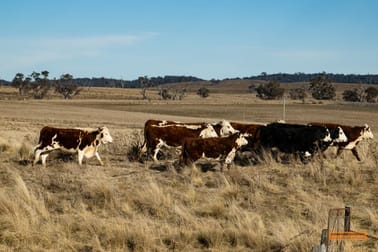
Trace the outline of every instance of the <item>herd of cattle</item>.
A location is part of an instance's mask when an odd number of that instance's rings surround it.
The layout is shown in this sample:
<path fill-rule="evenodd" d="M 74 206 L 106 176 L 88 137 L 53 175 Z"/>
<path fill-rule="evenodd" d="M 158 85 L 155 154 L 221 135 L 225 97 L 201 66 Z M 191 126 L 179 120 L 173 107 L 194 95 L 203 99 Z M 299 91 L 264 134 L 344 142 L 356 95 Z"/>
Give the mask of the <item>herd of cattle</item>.
<path fill-rule="evenodd" d="M 207 123 L 203 122 L 193 123 L 159 120 L 147 120 L 144 126 L 144 142 L 139 153 L 145 153 L 155 161 L 158 161 L 159 154 L 163 148 L 170 148 L 175 147 L 181 150 L 180 164 L 188 165 L 202 158 L 209 158 L 219 160 L 224 164 L 229 165 L 234 159 L 237 151 L 248 151 L 261 154 L 263 150 L 280 152 L 297 156 L 306 161 L 317 153 L 322 153 L 330 146 L 337 146 L 337 156 L 345 149 L 351 150 L 355 157 L 360 161 L 356 146 L 362 139 L 373 139 L 373 133 L 368 125 L 354 127 L 331 123 L 288 124 L 281 122 L 277 122 L 266 124 L 247 124 L 223 120 L 215 123 Z M 47 165 L 46 160 L 50 152 L 59 149 L 78 153 L 78 161 L 81 166 L 84 157 L 89 158 L 95 156 L 102 166 L 103 163 L 98 153 L 98 146 L 114 141 L 107 127 L 103 127 L 96 129 L 82 129 L 78 128 L 68 129 L 55 128 L 46 126 L 41 130 L 38 144 L 34 149 L 34 165 L 41 159 L 43 166 Z"/>

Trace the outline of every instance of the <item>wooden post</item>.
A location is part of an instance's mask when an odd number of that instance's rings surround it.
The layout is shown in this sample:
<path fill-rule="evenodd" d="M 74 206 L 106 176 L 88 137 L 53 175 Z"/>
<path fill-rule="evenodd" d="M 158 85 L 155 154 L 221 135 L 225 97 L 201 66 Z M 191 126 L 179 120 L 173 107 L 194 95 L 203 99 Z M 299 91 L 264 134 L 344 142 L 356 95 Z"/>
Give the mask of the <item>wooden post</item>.
<path fill-rule="evenodd" d="M 285 105 L 286 107 L 285 100 L 285 96 L 283 96 L 283 118 L 282 118 L 285 123 L 286 121 L 286 117 L 285 119 L 286 115 L 286 110 Z"/>
<path fill-rule="evenodd" d="M 351 211 L 350 207 L 346 206 L 345 207 L 344 223 L 344 230 L 345 232 L 349 232 L 350 230 L 350 211 Z"/>

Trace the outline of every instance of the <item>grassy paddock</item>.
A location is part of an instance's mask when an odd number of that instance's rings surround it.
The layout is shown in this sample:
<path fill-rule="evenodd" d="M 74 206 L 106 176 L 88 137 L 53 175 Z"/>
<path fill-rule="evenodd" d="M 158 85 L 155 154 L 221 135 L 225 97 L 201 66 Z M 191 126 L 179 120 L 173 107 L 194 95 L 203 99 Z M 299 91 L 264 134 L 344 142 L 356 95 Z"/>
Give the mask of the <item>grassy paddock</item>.
<path fill-rule="evenodd" d="M 378 236 L 378 171 L 378 140 L 361 144 L 358 149 L 363 158 L 363 162 L 357 162 L 349 151 L 336 158 L 334 148 L 327 151 L 327 159 L 315 158 L 313 162 L 306 165 L 293 161 L 288 164 L 281 164 L 269 159 L 257 165 L 243 166 L 234 165 L 228 172 L 220 173 L 217 165 L 214 170 L 204 172 L 194 166 L 186 167 L 180 174 L 173 169 L 172 160 L 161 162 L 168 168 L 163 171 L 154 170 L 151 162 L 140 163 L 131 161 L 127 158 L 127 152 L 142 141 L 142 129 L 144 121 L 151 118 L 187 121 L 228 119 L 249 122 L 267 122 L 281 119 L 282 107 L 279 101 L 264 103 L 242 94 L 216 94 L 212 99 L 203 99 L 190 94 L 182 101 L 140 100 L 138 90 L 102 89 L 91 88 L 74 100 L 66 101 L 56 98 L 41 101 L 5 99 L 0 101 L 0 251 L 28 250 L 33 251 L 154 251 L 310 251 L 311 247 L 319 243 L 321 230 L 327 226 L 327 213 L 330 208 L 342 208 L 347 204 L 352 207 L 352 230 L 366 230 L 372 235 Z M 46 170 L 39 165 L 32 167 L 28 161 L 32 158 L 32 148 L 36 144 L 40 128 L 46 125 L 65 127 L 87 127 L 108 126 L 115 140 L 113 144 L 101 146 L 100 153 L 105 165 L 100 167 L 95 158 L 86 161 L 82 168 L 77 165 L 76 156 L 67 160 L 55 154 L 48 158 Z M 356 125 L 369 124 L 377 136 L 378 121 L 376 107 L 333 103 L 314 104 L 310 101 L 304 105 L 290 102 L 286 109 L 287 122 L 328 121 Z M 347 242 L 346 251 L 377 251 L 378 243 L 371 239 L 365 242 Z"/>

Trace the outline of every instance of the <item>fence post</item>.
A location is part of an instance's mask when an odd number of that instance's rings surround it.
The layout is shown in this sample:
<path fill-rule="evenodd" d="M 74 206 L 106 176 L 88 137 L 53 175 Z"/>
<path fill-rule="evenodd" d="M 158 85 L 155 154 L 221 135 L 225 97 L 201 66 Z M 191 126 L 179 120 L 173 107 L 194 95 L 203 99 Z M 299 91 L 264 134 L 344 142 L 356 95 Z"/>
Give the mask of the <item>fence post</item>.
<path fill-rule="evenodd" d="M 345 206 L 344 224 L 344 230 L 345 232 L 349 232 L 350 230 L 350 212 L 351 210 L 349 206 Z"/>

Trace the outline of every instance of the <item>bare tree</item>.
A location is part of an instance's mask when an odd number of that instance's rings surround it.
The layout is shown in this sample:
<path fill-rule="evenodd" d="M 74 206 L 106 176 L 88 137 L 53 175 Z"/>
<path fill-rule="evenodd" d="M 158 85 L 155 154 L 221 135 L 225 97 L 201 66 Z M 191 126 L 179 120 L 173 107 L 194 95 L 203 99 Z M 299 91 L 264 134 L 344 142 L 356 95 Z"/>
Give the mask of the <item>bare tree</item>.
<path fill-rule="evenodd" d="M 147 90 L 150 86 L 151 84 L 151 80 L 146 76 L 142 76 L 144 77 L 139 77 L 138 80 L 139 83 L 141 88 L 142 88 L 141 95 L 142 93 L 142 97 L 144 100 L 148 99 L 147 94 Z"/>
<path fill-rule="evenodd" d="M 35 99 L 41 99 L 45 98 L 51 88 L 50 81 L 49 82 L 48 76 L 49 72 L 47 71 L 43 71 L 40 73 L 33 71 L 30 77 L 33 78 L 33 82 L 31 82 L 31 91 L 34 98 Z M 43 78 L 40 77 L 42 73 L 43 77 Z"/>
<path fill-rule="evenodd" d="M 31 79 L 32 78 L 28 77 L 25 78 L 24 74 L 18 72 L 12 81 L 12 85 L 16 88 L 18 89 L 19 95 L 23 96 L 27 94 L 30 89 L 30 85 Z"/>
<path fill-rule="evenodd" d="M 66 73 L 61 75 L 59 80 L 58 80 L 56 85 L 55 88 L 55 92 L 59 93 L 59 94 L 63 95 L 64 99 L 72 99 L 72 98 L 80 93 L 82 89 L 75 83 L 71 80 L 73 80 L 73 76 L 70 74 Z"/>

